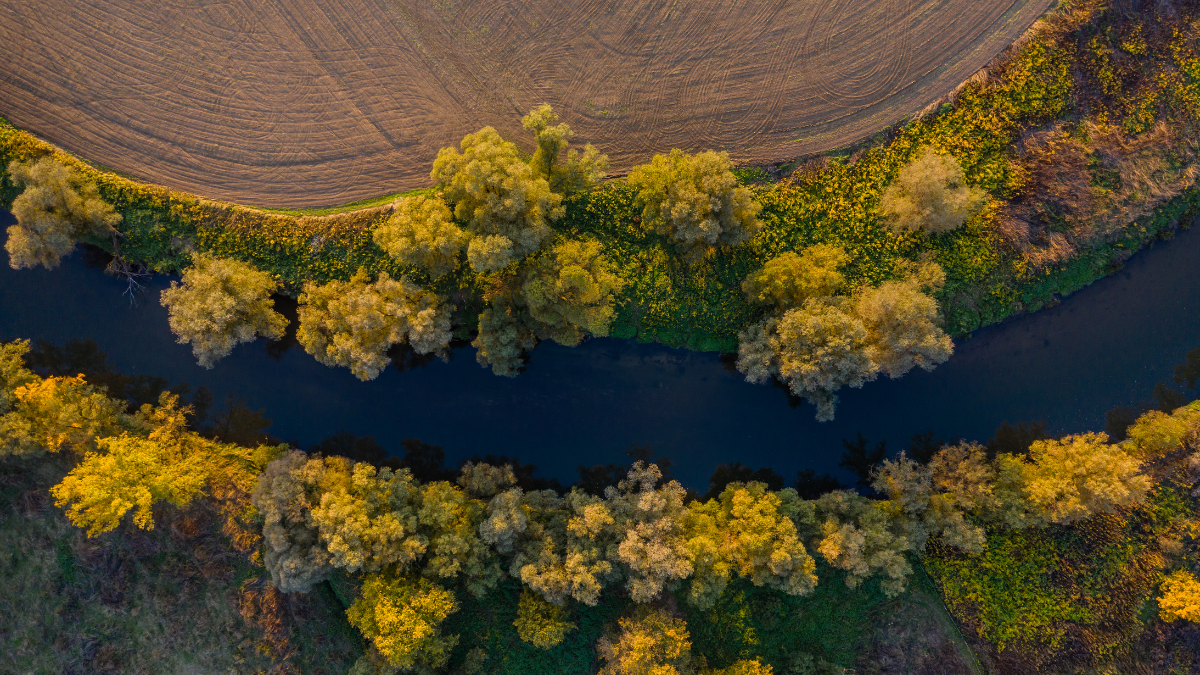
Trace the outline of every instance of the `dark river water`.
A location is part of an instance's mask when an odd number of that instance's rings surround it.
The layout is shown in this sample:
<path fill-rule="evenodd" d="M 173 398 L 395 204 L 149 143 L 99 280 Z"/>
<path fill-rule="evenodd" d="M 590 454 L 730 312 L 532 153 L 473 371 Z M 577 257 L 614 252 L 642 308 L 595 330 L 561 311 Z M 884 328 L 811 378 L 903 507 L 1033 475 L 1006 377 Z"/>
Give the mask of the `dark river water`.
<path fill-rule="evenodd" d="M 275 361 L 263 341 L 241 346 L 210 371 L 196 365 L 188 346 L 175 343 L 156 295 L 169 279 L 155 278 L 152 293 L 133 309 L 122 294 L 124 284 L 87 266 L 76 252 L 54 271 L 0 269 L 0 338 L 42 338 L 60 344 L 71 338 L 92 338 L 106 352 L 113 368 L 127 374 L 146 373 L 213 389 L 218 402 L 232 392 L 273 420 L 272 434 L 307 446 L 339 431 L 374 436 L 385 449 L 399 453 L 401 438 L 412 437 L 445 447 L 448 462 L 478 454 L 506 454 L 539 466 L 539 474 L 574 483 L 578 464 L 627 463 L 626 447 L 646 444 L 675 461 L 674 476 L 702 492 L 715 465 L 735 460 L 754 467 L 770 467 L 791 479 L 800 468 L 852 478 L 837 468 L 843 440 L 861 432 L 870 441 L 887 440 L 890 450 L 906 447 L 912 434 L 931 429 L 939 436 L 986 440 L 1002 421 L 1045 420 L 1052 434 L 1104 429 L 1106 409 L 1149 399 L 1156 382 L 1168 379 L 1187 351 L 1200 346 L 1200 226 L 1134 256 L 1122 271 L 1074 294 L 1056 307 L 982 330 L 958 345 L 952 359 L 932 372 L 916 371 L 900 380 L 878 380 L 859 390 L 842 390 L 835 422 L 816 423 L 811 405 L 792 408 L 783 390 L 748 384 L 716 355 L 611 339 L 595 339 L 573 349 L 546 342 L 536 349 L 525 373 L 514 379 L 496 377 L 475 362 L 473 347 L 454 351 L 452 360 L 402 372 L 391 368 L 373 382 L 361 383 L 346 370 L 324 367 L 296 346 Z"/>

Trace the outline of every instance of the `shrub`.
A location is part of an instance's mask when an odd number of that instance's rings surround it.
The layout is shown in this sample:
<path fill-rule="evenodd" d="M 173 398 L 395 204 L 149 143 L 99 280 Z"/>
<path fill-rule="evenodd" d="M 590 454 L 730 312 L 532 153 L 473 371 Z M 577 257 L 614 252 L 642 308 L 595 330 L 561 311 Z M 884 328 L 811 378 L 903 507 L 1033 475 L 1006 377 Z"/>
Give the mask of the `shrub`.
<path fill-rule="evenodd" d="M 739 187 L 731 170 L 732 164 L 727 153 L 709 151 L 693 155 L 675 148 L 667 155 L 655 155 L 649 164 L 634 167 L 629 174 L 628 183 L 637 193 L 637 204 L 642 207 L 642 222 L 644 227 L 653 228 L 670 237 L 682 248 L 686 260 L 694 262 L 715 248 L 739 244 L 753 237 L 762 226 L 757 218 L 762 208 L 747 188 Z"/>
<path fill-rule="evenodd" d="M 533 593 L 522 591 L 519 602 L 517 617 L 513 624 L 516 628 L 520 639 L 542 649 L 548 650 L 562 643 L 567 633 L 576 629 L 575 625 L 567 620 L 567 611 L 564 607 L 550 603 Z"/>
<path fill-rule="evenodd" d="M 1162 584 L 1162 595 L 1159 599 L 1160 617 L 1163 621 L 1175 621 L 1181 619 L 1200 624 L 1200 583 L 1194 575 L 1185 570 L 1178 570 L 1167 577 Z"/>
<path fill-rule="evenodd" d="M 987 193 L 980 188 L 963 185 L 963 169 L 953 156 L 937 154 L 932 148 L 927 148 L 917 158 L 901 170 L 897 179 L 886 188 L 880 200 L 879 212 L 895 232 L 900 233 L 920 230 L 930 234 L 939 234 L 958 228 L 981 208 L 987 199 Z"/>
<path fill-rule="evenodd" d="M 181 344 L 190 343 L 200 365 L 207 369 L 213 368 L 216 361 L 230 354 L 236 345 L 252 341 L 259 336 L 274 340 L 283 337 L 288 321 L 274 310 L 270 296 L 278 287 L 278 283 L 267 274 L 244 262 L 217 258 L 199 253 L 193 256 L 193 266 L 183 270 L 182 283 L 172 282 L 169 288 L 162 291 L 160 301 L 167 308 L 170 328 Z"/>
<path fill-rule="evenodd" d="M 470 237 L 454 223 L 452 213 L 439 197 L 416 196 L 399 200 L 396 204 L 394 213 L 383 223 L 376 228 L 373 234 L 374 241 L 399 263 L 423 268 L 434 280 L 457 269 L 461 251 Z"/>
<path fill-rule="evenodd" d="M 742 288 L 750 302 L 773 305 L 781 310 L 801 306 L 807 298 L 832 295 L 842 289 L 845 279 L 838 269 L 850 260 L 844 248 L 825 244 L 816 244 L 806 248 L 800 253 L 786 252 L 771 259 L 760 269 L 747 276 L 743 282 Z"/>

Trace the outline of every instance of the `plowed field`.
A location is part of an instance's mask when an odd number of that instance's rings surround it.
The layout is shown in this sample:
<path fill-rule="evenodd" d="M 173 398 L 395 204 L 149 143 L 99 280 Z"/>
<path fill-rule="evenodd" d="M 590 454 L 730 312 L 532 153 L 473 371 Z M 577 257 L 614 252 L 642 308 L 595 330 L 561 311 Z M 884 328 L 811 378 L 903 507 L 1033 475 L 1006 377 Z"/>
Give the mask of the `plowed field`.
<path fill-rule="evenodd" d="M 518 117 L 538 103 L 550 102 L 583 141 L 593 142 L 610 155 L 618 172 L 672 147 L 728 150 L 738 162 L 782 160 L 851 143 L 923 107 L 955 87 L 1022 33 L 1054 0 L 0 0 L 0 114 L 67 149 L 139 178 L 208 196 L 264 206 L 324 206 L 424 186 L 437 149 L 486 124 L 529 147 Z"/>

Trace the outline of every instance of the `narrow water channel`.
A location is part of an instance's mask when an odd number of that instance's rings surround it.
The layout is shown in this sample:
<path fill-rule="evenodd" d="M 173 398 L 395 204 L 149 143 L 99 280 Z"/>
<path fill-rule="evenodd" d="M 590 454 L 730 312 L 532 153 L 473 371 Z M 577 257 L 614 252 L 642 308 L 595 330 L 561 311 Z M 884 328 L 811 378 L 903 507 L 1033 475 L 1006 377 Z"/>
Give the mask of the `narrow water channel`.
<path fill-rule="evenodd" d="M 982 330 L 958 345 L 952 360 L 930 373 L 917 371 L 898 381 L 879 380 L 859 390 L 843 390 L 835 422 L 816 423 L 810 406 L 793 407 L 780 389 L 748 384 L 716 355 L 611 339 L 595 339 L 573 349 L 546 342 L 537 348 L 525 373 L 514 379 L 496 377 L 475 362 L 473 347 L 454 351 L 452 360 L 402 372 L 391 368 L 373 382 L 361 383 L 345 369 L 326 368 L 295 346 L 277 360 L 268 355 L 265 340 L 241 346 L 209 372 L 197 366 L 187 346 L 175 343 L 156 295 L 170 279 L 154 278 L 150 295 L 131 308 L 122 283 L 88 267 L 77 252 L 55 270 L 13 270 L 0 264 L 0 339 L 43 338 L 59 345 L 72 338 L 93 338 L 108 355 L 112 368 L 128 374 L 146 373 L 213 389 L 218 402 L 232 392 L 273 420 L 272 434 L 307 446 L 339 431 L 374 436 L 386 450 L 401 452 L 400 440 L 408 436 L 445 447 L 448 463 L 475 454 L 506 454 L 537 465 L 541 474 L 574 483 L 577 464 L 626 463 L 625 448 L 644 443 L 675 461 L 674 476 L 702 492 L 715 464 L 734 461 L 772 468 L 790 479 L 803 467 L 851 478 L 837 468 L 843 440 L 861 432 L 870 441 L 886 440 L 891 450 L 906 447 L 913 433 L 931 429 L 939 436 L 986 440 L 1002 421 L 1045 420 L 1054 434 L 1104 429 L 1105 410 L 1149 399 L 1156 382 L 1168 379 L 1187 351 L 1200 346 L 1200 226 L 1135 255 L 1123 270 L 1067 298 L 1059 306 Z M 5 227 L 12 216 L 0 211 Z"/>

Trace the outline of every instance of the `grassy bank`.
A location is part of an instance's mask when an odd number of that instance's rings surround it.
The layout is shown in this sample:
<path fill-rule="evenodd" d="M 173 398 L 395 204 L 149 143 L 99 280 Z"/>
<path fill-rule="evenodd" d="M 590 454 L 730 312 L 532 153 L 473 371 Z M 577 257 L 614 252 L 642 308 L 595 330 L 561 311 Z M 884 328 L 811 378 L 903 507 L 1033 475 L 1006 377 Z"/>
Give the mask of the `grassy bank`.
<path fill-rule="evenodd" d="M 1158 621 L 1159 609 L 1155 599 L 1166 570 L 1195 564 L 1197 555 L 1193 542 L 1199 503 L 1189 492 L 1193 482 L 1180 474 L 1162 475 L 1146 503 L 1116 514 L 1099 515 L 1069 527 L 1053 526 L 1043 529 L 990 531 L 986 550 L 980 555 L 965 555 L 939 546 L 924 564 L 948 606 L 993 672 L 1194 672 L 1200 662 L 1189 645 L 1200 639 L 1200 625 Z"/>
<path fill-rule="evenodd" d="M 46 489 L 60 480 L 73 463 L 62 457 L 0 460 L 0 572 L 6 580 L 0 593 L 0 673 L 326 673 L 343 675 L 364 649 L 357 632 L 349 626 L 332 591 L 325 587 L 307 595 L 283 595 L 271 588 L 265 571 L 231 549 L 217 521 L 200 503 L 182 512 L 171 507 L 156 514 L 156 529 L 147 533 L 128 526 L 92 540 L 68 522 Z"/>

